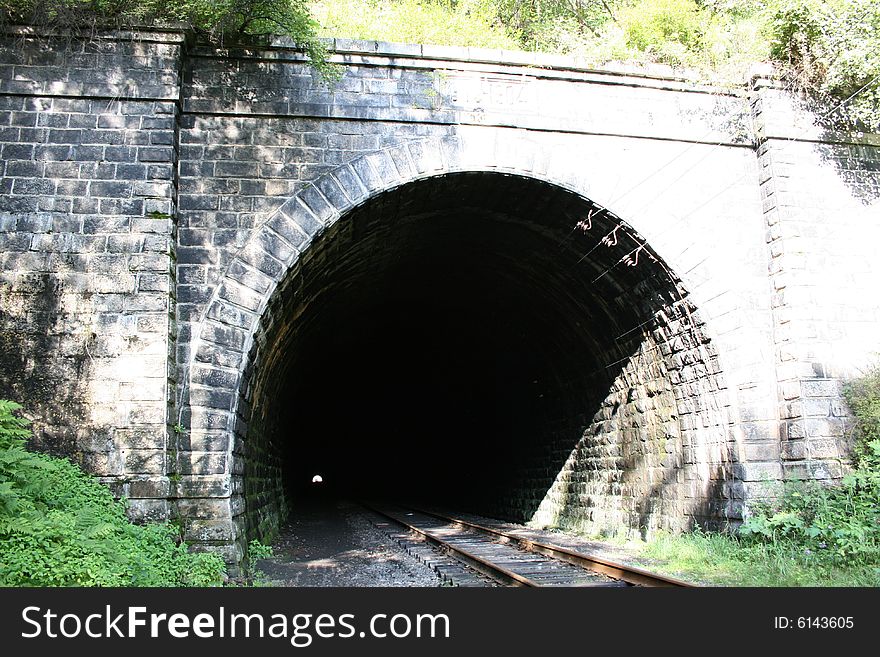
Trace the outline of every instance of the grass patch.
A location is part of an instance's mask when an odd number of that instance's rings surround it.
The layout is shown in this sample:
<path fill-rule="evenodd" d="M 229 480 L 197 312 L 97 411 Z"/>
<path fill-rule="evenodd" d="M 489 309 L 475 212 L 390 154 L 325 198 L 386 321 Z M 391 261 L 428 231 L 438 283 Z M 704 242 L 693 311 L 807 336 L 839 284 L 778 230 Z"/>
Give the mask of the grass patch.
<path fill-rule="evenodd" d="M 660 535 L 641 546 L 638 558 L 648 569 L 705 585 L 729 586 L 784 587 L 855 586 L 864 587 L 880 586 L 880 567 L 876 564 L 828 564 L 821 556 L 790 544 L 768 543 L 747 544 L 737 537 L 723 534 L 697 532 L 678 536 Z"/>
<path fill-rule="evenodd" d="M 659 534 L 645 543 L 625 543 L 626 549 L 648 569 L 703 584 L 728 586 L 787 587 L 849 586 L 880 587 L 880 367 L 874 367 L 866 375 L 848 382 L 844 389 L 844 395 L 854 415 L 854 443 L 852 467 L 839 483 L 828 485 L 813 481 L 784 482 L 782 495 L 773 502 L 754 506 L 735 533 L 710 533 L 699 531 L 681 535 Z"/>
<path fill-rule="evenodd" d="M 849 382 L 843 391 L 855 418 L 852 470 L 836 485 L 825 485 L 815 482 L 785 482 L 783 495 L 775 502 L 754 508 L 735 534 L 711 534 L 699 532 L 678 536 L 660 536 L 640 549 L 640 555 L 652 562 L 652 567 L 681 577 L 711 584 L 746 586 L 880 586 L 880 368 L 875 368 L 864 376 Z"/>

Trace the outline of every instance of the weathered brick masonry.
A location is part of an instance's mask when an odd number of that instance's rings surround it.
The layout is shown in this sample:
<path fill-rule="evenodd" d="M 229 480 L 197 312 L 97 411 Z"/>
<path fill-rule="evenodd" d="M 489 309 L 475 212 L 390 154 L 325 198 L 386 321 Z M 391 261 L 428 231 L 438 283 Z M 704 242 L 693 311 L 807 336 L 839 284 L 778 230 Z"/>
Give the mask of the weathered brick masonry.
<path fill-rule="evenodd" d="M 176 128 L 181 35 L 157 33 L 140 40 L 125 37 L 79 42 L 41 42 L 22 35 L 8 35 L 3 44 L 0 87 L 3 175 L 0 202 L 2 293 L 0 348 L 3 396 L 20 400 L 37 419 L 36 443 L 47 450 L 68 454 L 132 501 L 132 514 L 141 517 L 167 517 L 171 509 L 169 473 L 173 471 L 173 450 L 167 432 L 169 387 L 175 373 L 168 360 L 174 303 L 173 230 Z"/>
<path fill-rule="evenodd" d="M 597 530 L 641 531 L 737 521 L 746 503 L 786 476 L 839 477 L 846 462 L 847 415 L 839 387 L 876 353 L 880 300 L 876 295 L 880 137 L 820 130 L 814 116 L 766 80 L 732 93 L 670 76 L 590 71 L 571 59 L 488 51 L 335 41 L 344 78 L 328 89 L 283 41 L 259 51 L 219 52 L 187 44 L 180 33 L 107 34 L 86 41 L 44 40 L 23 33 L 7 35 L 0 58 L 0 140 L 3 163 L 0 204 L 0 396 L 18 398 L 35 417 L 40 447 L 70 455 L 130 499 L 135 517 L 181 517 L 187 539 L 237 561 L 248 538 L 270 534 L 285 512 L 282 466 L 305 440 L 338 440 L 357 452 L 357 438 L 299 436 L 283 407 L 312 393 L 305 374 L 343 325 L 386 331 L 379 318 L 356 324 L 370 308 L 394 312 L 390 299 L 411 299 L 400 279 L 436 286 L 431 302 L 408 301 L 420 318 L 462 315 L 510 354 L 522 347 L 513 324 L 530 336 L 527 361 L 538 370 L 533 428 L 511 428 L 508 443 L 494 435 L 472 477 L 475 507 L 512 518 Z M 472 280 L 496 281 L 490 296 L 477 296 Z"/>

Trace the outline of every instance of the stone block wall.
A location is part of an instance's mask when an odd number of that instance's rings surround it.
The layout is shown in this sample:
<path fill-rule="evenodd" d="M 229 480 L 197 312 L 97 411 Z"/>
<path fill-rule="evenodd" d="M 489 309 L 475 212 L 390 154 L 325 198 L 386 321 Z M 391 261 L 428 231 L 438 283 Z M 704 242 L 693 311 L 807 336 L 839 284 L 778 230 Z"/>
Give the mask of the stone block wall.
<path fill-rule="evenodd" d="M 564 465 L 549 490 L 543 493 L 536 512 L 527 520 L 538 526 L 565 527 L 588 533 L 650 535 L 657 530 L 680 531 L 698 526 L 716 528 L 741 520 L 744 498 L 734 435 L 734 420 L 719 357 L 705 332 L 703 324 L 684 298 L 664 308 L 635 339 L 636 352 L 625 360 L 595 414 L 589 418 L 576 445 L 572 448 L 569 434 L 561 430 L 555 443 L 565 453 Z"/>
<path fill-rule="evenodd" d="M 638 452 L 648 463 L 638 486 L 647 487 L 672 473 L 676 493 L 658 504 L 671 519 L 688 493 L 688 466 L 703 484 L 719 481 L 716 507 L 705 516 L 736 519 L 743 502 L 767 494 L 768 484 L 793 475 L 835 480 L 846 466 L 848 420 L 840 386 L 874 357 L 880 306 L 875 295 L 879 137 L 817 129 L 815 115 L 768 82 L 758 82 L 752 93 L 720 92 L 665 73 L 588 71 L 563 58 L 337 40 L 332 46 L 345 75 L 332 90 L 318 81 L 297 52 L 281 41 L 261 51 L 223 52 L 186 45 L 181 34 L 167 31 L 99 35 L 85 41 L 44 39 L 25 32 L 4 34 L 0 60 L 0 396 L 19 399 L 36 419 L 38 446 L 72 456 L 132 501 L 136 517 L 182 516 L 187 538 L 238 559 L 248 533 L 275 521 L 256 512 L 278 490 L 270 452 L 246 447 L 249 356 L 261 321 L 287 271 L 312 253 L 313 238 L 368 197 L 427 176 L 468 170 L 513 172 L 551 182 L 609 209 L 647 240 L 697 311 L 705 344 L 687 344 L 668 317 L 644 329 L 643 342 L 664 358 L 624 366 L 598 415 L 583 418 L 585 440 L 566 456 L 573 459 L 547 497 L 581 523 L 584 495 L 599 495 L 577 473 L 596 466 L 614 484 L 600 506 L 614 520 L 639 514 L 619 493 L 627 464 Z M 607 248 L 597 269 L 621 266 L 632 247 L 590 234 L 584 248 Z M 700 455 L 691 436 L 710 427 L 727 427 Z M 598 428 L 609 439 L 600 445 L 586 438 Z"/>
<path fill-rule="evenodd" d="M 174 306 L 173 223 L 176 171 L 175 141 L 181 35 L 153 32 L 143 39 L 123 34 L 103 36 L 86 41 L 40 39 L 23 32 L 4 35 L 0 57 L 0 232 L 0 359 L 0 396 L 18 399 L 35 419 L 35 443 L 41 448 L 71 456 L 85 468 L 104 477 L 117 494 L 130 498 L 134 517 L 165 518 L 170 511 L 172 455 L 168 442 L 169 344 Z"/>
<path fill-rule="evenodd" d="M 878 268 L 875 245 L 880 237 L 880 136 L 855 132 L 841 132 L 824 126 L 839 124 L 832 108 L 811 108 L 767 80 L 758 80 L 753 105 L 758 143 L 759 177 L 769 250 L 769 275 L 773 291 L 774 338 L 782 477 L 837 480 L 847 468 L 851 435 L 848 409 L 842 398 L 842 385 L 877 363 L 878 296 L 876 286 Z"/>

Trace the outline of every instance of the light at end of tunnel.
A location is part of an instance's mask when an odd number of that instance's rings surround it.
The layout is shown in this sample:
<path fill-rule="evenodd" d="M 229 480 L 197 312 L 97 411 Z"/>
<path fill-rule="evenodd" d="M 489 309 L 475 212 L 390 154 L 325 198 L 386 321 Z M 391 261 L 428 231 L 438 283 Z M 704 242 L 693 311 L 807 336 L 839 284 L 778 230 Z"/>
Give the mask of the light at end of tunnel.
<path fill-rule="evenodd" d="M 312 480 L 311 480 L 313 484 L 318 484 L 323 482 L 323 478 L 320 474 L 315 474 L 312 478 Z"/>

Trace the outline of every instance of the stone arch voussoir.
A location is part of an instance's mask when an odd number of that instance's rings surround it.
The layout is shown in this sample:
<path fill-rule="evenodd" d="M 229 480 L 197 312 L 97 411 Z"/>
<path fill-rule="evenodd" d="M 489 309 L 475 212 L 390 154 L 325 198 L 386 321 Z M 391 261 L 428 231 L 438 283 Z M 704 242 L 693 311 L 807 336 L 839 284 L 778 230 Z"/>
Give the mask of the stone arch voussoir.
<path fill-rule="evenodd" d="M 325 174 L 285 202 L 258 227 L 224 270 L 204 313 L 196 327 L 185 382 L 209 384 L 230 394 L 207 399 L 191 394 L 189 404 L 193 408 L 204 406 L 229 412 L 227 430 L 234 430 L 238 383 L 261 315 L 279 282 L 319 234 L 352 209 L 377 194 L 425 177 L 464 171 L 499 171 L 535 177 L 585 195 L 587 191 L 574 172 L 554 169 L 552 155 L 532 140 L 520 135 L 493 132 L 479 135 L 416 140 L 363 155 Z M 227 352 L 218 358 L 216 345 Z"/>

